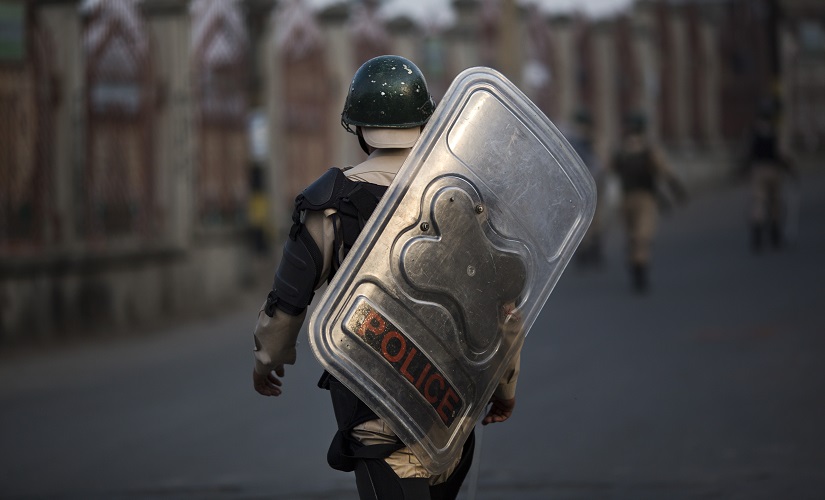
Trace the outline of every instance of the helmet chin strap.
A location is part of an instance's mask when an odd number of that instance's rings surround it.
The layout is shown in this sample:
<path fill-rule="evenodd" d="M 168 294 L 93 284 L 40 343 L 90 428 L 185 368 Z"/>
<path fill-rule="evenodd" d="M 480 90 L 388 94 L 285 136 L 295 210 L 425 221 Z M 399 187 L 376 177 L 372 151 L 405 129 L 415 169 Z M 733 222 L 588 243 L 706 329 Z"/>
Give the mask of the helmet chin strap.
<path fill-rule="evenodd" d="M 356 126 L 356 134 L 358 138 L 360 146 L 364 152 L 368 155 L 372 153 L 373 148 L 367 144 L 363 136 L 362 129 L 360 126 Z"/>

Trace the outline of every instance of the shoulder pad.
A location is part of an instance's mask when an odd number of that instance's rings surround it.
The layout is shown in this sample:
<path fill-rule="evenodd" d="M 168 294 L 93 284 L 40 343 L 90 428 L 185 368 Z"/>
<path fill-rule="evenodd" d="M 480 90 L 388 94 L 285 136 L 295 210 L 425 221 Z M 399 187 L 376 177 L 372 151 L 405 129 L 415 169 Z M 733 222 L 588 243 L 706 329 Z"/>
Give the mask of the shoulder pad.
<path fill-rule="evenodd" d="M 325 206 L 340 194 L 347 180 L 341 169 L 332 167 L 328 170 L 320 177 L 305 189 L 302 193 L 304 201 L 310 206 L 307 208 L 321 207 Z"/>

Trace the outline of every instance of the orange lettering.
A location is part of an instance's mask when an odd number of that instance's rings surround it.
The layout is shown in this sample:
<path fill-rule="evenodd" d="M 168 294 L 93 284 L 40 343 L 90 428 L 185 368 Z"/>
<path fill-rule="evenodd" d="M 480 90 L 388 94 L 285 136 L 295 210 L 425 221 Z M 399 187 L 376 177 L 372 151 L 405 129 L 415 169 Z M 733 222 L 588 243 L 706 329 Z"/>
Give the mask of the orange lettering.
<path fill-rule="evenodd" d="M 453 405 L 457 400 L 458 402 L 458 397 L 451 387 L 448 387 L 445 395 L 441 402 L 437 408 L 438 413 L 446 424 L 454 417 L 454 413 L 455 409 Z M 445 408 L 450 411 L 449 415 L 444 412 Z M 456 401 L 450 401 L 451 396 Z"/>
<path fill-rule="evenodd" d="M 365 318 L 361 324 L 357 332 L 360 337 L 364 337 L 367 332 L 369 332 L 376 336 L 383 334 L 386 328 L 385 320 L 374 310 L 370 310 L 369 314 Z"/>
<path fill-rule="evenodd" d="M 438 399 L 438 394 L 433 395 L 430 389 L 432 384 L 437 380 L 440 386 L 439 392 L 444 388 L 445 384 L 444 378 L 440 374 L 436 373 L 431 376 L 427 381 L 424 388 L 424 395 L 428 402 L 432 403 L 436 403 Z"/>
<path fill-rule="evenodd" d="M 415 387 L 420 390 L 422 382 L 424 381 L 432 366 L 430 363 L 427 363 L 418 379 L 415 384 Z"/>
<path fill-rule="evenodd" d="M 412 360 L 418 352 L 416 348 L 412 347 L 409 352 L 403 364 L 400 369 L 400 371 L 404 377 L 408 379 L 410 383 L 414 383 L 414 376 L 409 373 L 408 370 L 410 364 Z"/>
<path fill-rule="evenodd" d="M 400 361 L 404 356 L 406 349 L 406 340 L 402 335 L 395 331 L 390 331 L 384 337 L 381 346 L 383 356 L 392 363 Z M 400 343 L 400 347 L 396 355 L 391 355 L 388 350 L 388 342 L 395 337 Z"/>

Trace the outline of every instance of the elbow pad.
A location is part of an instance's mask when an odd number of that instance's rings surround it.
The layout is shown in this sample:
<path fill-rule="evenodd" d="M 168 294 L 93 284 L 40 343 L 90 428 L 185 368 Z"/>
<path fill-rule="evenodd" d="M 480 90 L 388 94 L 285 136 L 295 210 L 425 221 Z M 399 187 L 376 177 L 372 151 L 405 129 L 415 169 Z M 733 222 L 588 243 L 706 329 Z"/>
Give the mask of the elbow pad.
<path fill-rule="evenodd" d="M 290 238 L 285 243 L 282 258 L 274 279 L 273 288 L 268 296 L 264 311 L 270 317 L 274 316 L 275 307 L 292 316 L 300 315 L 306 308 L 313 298 L 318 279 L 322 271 L 323 258 L 320 250 L 308 231 L 299 231 L 294 240 Z"/>

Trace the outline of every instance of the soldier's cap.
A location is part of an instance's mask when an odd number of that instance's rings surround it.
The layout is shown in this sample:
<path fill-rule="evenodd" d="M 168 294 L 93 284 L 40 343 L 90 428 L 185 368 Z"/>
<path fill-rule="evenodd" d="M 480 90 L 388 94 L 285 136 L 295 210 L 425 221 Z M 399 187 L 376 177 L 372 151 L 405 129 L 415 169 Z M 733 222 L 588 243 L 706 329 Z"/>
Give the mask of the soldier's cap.
<path fill-rule="evenodd" d="M 411 128 L 393 128 L 371 127 L 361 127 L 364 141 L 371 146 L 377 148 L 410 148 L 415 145 L 420 135 L 420 127 L 416 126 Z"/>

